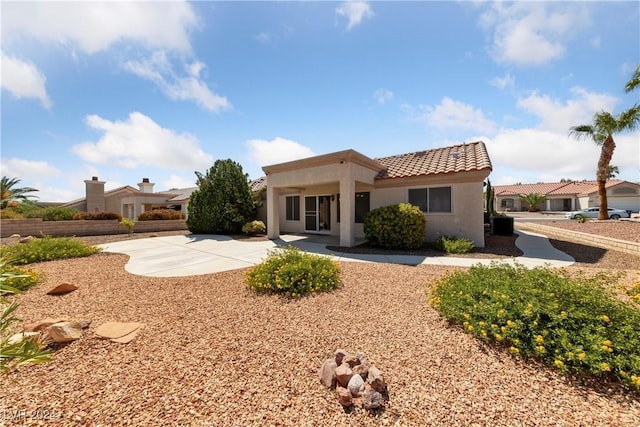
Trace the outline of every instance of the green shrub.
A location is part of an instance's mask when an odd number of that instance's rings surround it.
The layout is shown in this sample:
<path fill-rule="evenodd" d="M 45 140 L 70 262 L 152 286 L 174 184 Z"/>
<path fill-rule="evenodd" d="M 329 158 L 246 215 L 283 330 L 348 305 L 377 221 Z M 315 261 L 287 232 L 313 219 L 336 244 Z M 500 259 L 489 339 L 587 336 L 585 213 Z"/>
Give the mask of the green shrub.
<path fill-rule="evenodd" d="M 2 275 L 4 284 L 12 288 L 20 291 L 24 291 L 36 285 L 42 281 L 42 276 L 34 270 L 24 268 L 24 267 L 15 266 L 3 261 L 4 262 L 0 262 L 0 275 Z"/>
<path fill-rule="evenodd" d="M 365 215 L 364 224 L 364 232 L 366 237 L 372 245 L 396 249 L 417 249 L 424 245 L 425 235 L 426 220 L 422 211 L 418 207 L 405 203 L 401 203 L 382 207 L 372 210 Z"/>
<path fill-rule="evenodd" d="M 247 222 L 247 223 L 243 225 L 242 230 L 243 233 L 250 235 L 262 234 L 266 232 L 266 227 L 263 221 L 255 220 L 253 221 Z"/>
<path fill-rule="evenodd" d="M 338 264 L 328 258 L 319 255 L 304 253 L 293 247 L 270 251 L 266 260 L 250 269 L 246 274 L 245 281 L 249 288 L 259 293 L 277 293 L 295 297 L 315 292 L 332 290 L 340 285 L 340 272 Z"/>
<path fill-rule="evenodd" d="M 112 212 L 79 212 L 74 215 L 72 219 L 75 220 L 117 220 L 119 221 L 123 218 L 120 214 Z"/>
<path fill-rule="evenodd" d="M 1 209 L 0 212 L 0 219 L 24 219 L 25 217 L 21 214 L 15 211 L 15 210 L 11 208 L 7 208 L 5 209 Z"/>
<path fill-rule="evenodd" d="M 633 285 L 627 292 L 627 293 L 631 298 L 636 303 L 640 304 L 640 279 L 633 284 Z"/>
<path fill-rule="evenodd" d="M 243 172 L 241 165 L 228 158 L 227 160 L 217 160 L 211 168 L 204 174 L 196 172 L 198 188 L 191 193 L 186 224 L 189 230 L 195 234 L 234 234 L 239 233 L 245 223 L 255 217 L 256 209 L 256 200 L 249 185 L 248 175 Z"/>
<path fill-rule="evenodd" d="M 179 220 L 184 219 L 183 214 L 179 211 L 171 209 L 153 209 L 155 210 L 146 211 L 139 215 L 138 221 L 161 220 Z"/>
<path fill-rule="evenodd" d="M 0 370 L 5 372 L 22 365 L 32 363 L 42 363 L 50 360 L 50 351 L 41 349 L 42 343 L 38 340 L 27 338 L 14 343 L 9 342 L 11 336 L 10 331 L 13 325 L 20 321 L 13 314 L 20 305 L 10 302 L 5 296 L 22 292 L 9 284 L 18 284 L 17 279 L 24 279 L 27 274 L 17 273 L 15 267 L 7 267 L 6 263 L 3 259 L 0 263 L 0 305 L 1 309 L 0 318 Z"/>
<path fill-rule="evenodd" d="M 574 220 L 579 223 L 584 223 L 588 221 L 589 219 L 589 217 L 581 214 L 579 214 L 574 217 Z"/>
<path fill-rule="evenodd" d="M 523 266 L 493 263 L 489 266 L 475 265 L 466 272 L 456 272 L 436 281 L 431 289 L 430 304 L 453 323 L 482 340 L 509 348 L 512 354 L 539 360 L 561 371 L 614 378 L 633 388 L 640 389 L 640 311 L 618 299 L 606 290 L 619 278 L 610 274 L 600 273 L 593 277 L 586 277 L 582 274 L 571 276 L 564 270 L 556 271 L 542 267 L 528 269 Z"/>
<path fill-rule="evenodd" d="M 31 200 L 26 200 L 21 202 L 16 206 L 11 209 L 20 214 L 26 218 L 41 218 L 41 213 L 45 208 L 39 205 Z"/>
<path fill-rule="evenodd" d="M 473 241 L 466 239 L 458 237 L 452 236 L 440 236 L 437 240 L 433 242 L 434 249 L 444 252 L 449 253 L 461 254 L 470 252 L 474 247 Z"/>
<path fill-rule="evenodd" d="M 134 232 L 135 222 L 132 220 L 127 218 L 123 218 L 120 220 L 120 224 L 124 226 L 126 228 L 127 232 L 130 236 L 134 234 Z"/>
<path fill-rule="evenodd" d="M 22 265 L 39 262 L 78 257 L 85 257 L 100 252 L 101 249 L 87 244 L 77 239 L 65 237 L 57 237 L 43 236 L 45 237 L 30 240 L 26 243 L 20 243 L 0 248 L 0 258 L 11 260 L 12 264 L 18 265 Z"/>
<path fill-rule="evenodd" d="M 71 220 L 75 217 L 73 216 L 78 213 L 78 210 L 66 207 L 50 207 L 43 209 L 40 213 L 43 221 L 56 221 Z"/>

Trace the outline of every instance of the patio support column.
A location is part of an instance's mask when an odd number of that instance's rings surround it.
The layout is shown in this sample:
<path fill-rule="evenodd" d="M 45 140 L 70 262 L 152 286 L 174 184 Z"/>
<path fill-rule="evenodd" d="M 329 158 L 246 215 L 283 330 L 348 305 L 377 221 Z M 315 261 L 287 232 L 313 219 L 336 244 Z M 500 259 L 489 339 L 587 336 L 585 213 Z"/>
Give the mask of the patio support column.
<path fill-rule="evenodd" d="M 355 244 L 355 182 L 352 176 L 351 170 L 351 166 L 349 163 L 345 163 L 340 177 L 340 201 L 341 205 L 340 214 L 340 246 L 347 247 L 353 247 Z"/>
<path fill-rule="evenodd" d="M 267 185 L 267 235 L 269 239 L 277 239 L 280 237 L 279 226 L 280 221 L 279 218 L 279 203 L 278 196 L 279 192 L 278 189 Z"/>
<path fill-rule="evenodd" d="M 551 201 L 552 200 L 548 199 L 546 201 L 546 211 L 550 211 L 551 209 Z"/>

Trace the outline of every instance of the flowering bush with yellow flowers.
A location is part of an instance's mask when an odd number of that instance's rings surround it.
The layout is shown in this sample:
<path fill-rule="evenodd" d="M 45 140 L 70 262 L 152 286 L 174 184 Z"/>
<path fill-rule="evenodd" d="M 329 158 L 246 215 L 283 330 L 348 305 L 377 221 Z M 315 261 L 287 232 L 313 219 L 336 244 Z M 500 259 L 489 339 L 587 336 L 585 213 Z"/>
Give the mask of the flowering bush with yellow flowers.
<path fill-rule="evenodd" d="M 541 267 L 529 269 L 521 265 L 495 262 L 488 266 L 476 265 L 467 270 L 451 273 L 430 284 L 429 303 L 452 323 L 459 325 L 467 332 L 486 342 L 506 348 L 515 356 L 540 360 L 564 373 L 568 372 L 599 377 L 615 378 L 629 387 L 640 390 L 640 311 L 631 304 L 623 302 L 608 291 L 620 277 L 602 272 L 589 278 L 581 274 L 570 275 L 567 271 Z"/>
<path fill-rule="evenodd" d="M 640 279 L 633 284 L 633 285 L 627 292 L 628 294 L 634 302 L 640 304 Z"/>
<path fill-rule="evenodd" d="M 44 236 L 40 238 L 33 239 L 25 243 L 18 243 L 13 245 L 0 248 L 0 257 L 8 261 L 13 265 L 22 265 L 53 260 L 88 256 L 100 252 L 100 248 L 86 244 L 80 240 L 69 237 L 58 237 Z"/>
<path fill-rule="evenodd" d="M 245 276 L 245 282 L 249 288 L 259 293 L 277 293 L 292 297 L 296 297 L 315 292 L 332 290 L 340 285 L 340 271 L 337 263 L 326 257 L 302 252 L 293 246 L 271 250 L 266 260 L 250 269 Z"/>

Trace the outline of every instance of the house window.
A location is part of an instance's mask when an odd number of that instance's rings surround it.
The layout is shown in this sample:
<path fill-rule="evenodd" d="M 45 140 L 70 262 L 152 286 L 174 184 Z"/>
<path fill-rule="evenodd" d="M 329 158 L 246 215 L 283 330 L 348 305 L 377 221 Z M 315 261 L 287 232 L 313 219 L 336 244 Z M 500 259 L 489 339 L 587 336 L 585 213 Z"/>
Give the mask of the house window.
<path fill-rule="evenodd" d="M 514 207 L 514 199 L 510 198 L 506 198 L 501 200 L 501 208 L 505 209 L 509 209 Z"/>
<path fill-rule="evenodd" d="M 300 221 L 300 196 L 296 195 L 297 196 L 286 196 L 286 221 Z"/>
<path fill-rule="evenodd" d="M 370 211 L 370 192 L 355 192 L 355 223 L 364 223 L 364 215 Z"/>
<path fill-rule="evenodd" d="M 423 212 L 430 213 L 448 213 L 452 212 L 451 207 L 451 187 L 430 187 L 432 188 L 409 189 L 408 198 L 409 203 L 419 207 Z"/>

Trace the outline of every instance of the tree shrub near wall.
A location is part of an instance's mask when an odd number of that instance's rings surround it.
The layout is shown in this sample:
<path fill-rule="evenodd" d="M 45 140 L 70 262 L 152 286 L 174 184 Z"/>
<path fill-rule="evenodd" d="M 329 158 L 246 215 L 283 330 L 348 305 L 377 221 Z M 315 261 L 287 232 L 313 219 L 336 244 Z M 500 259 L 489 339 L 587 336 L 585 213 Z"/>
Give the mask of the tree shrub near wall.
<path fill-rule="evenodd" d="M 372 245 L 396 249 L 416 249 L 421 247 L 424 243 L 425 239 L 426 219 L 422 211 L 416 206 L 404 203 L 381 207 L 373 210 L 365 215 L 364 226 L 364 232 L 366 237 Z"/>
<path fill-rule="evenodd" d="M 73 220 L 116 220 L 121 221 L 122 217 L 120 214 L 112 212 L 80 212 L 74 215 Z"/>
<path fill-rule="evenodd" d="M 42 216 L 43 221 L 53 221 L 72 220 L 75 215 L 79 213 L 78 210 L 66 207 L 51 207 L 49 208 L 45 208 L 42 212 Z"/>
<path fill-rule="evenodd" d="M 198 179 L 198 188 L 191 195 L 188 210 L 187 226 L 192 233 L 203 234 L 212 234 L 216 233 L 229 234 L 239 233 L 246 222 L 255 218 L 256 205 L 254 197 L 249 185 L 248 176 L 244 174 L 241 165 L 231 160 L 217 160 L 205 175 L 196 172 Z"/>
<path fill-rule="evenodd" d="M 177 220 L 184 219 L 183 213 L 172 209 L 153 209 L 155 210 L 146 211 L 139 215 L 138 221 L 161 220 Z"/>

